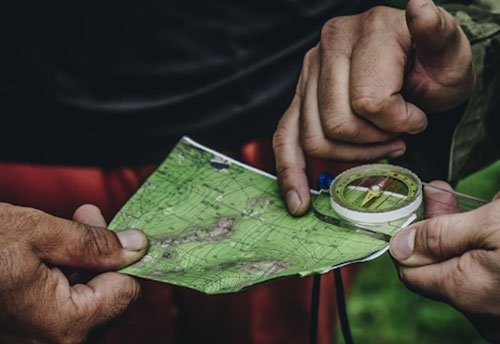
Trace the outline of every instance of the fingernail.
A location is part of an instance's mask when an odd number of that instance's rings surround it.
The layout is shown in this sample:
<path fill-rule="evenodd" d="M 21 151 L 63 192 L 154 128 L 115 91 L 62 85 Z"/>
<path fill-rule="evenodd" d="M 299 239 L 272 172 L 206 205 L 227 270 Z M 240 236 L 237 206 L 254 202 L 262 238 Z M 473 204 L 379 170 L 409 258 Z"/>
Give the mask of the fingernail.
<path fill-rule="evenodd" d="M 405 152 L 405 150 L 397 150 L 395 151 L 390 153 L 387 157 L 388 159 L 392 159 L 402 156 Z"/>
<path fill-rule="evenodd" d="M 301 204 L 300 198 L 295 190 L 291 190 L 287 192 L 286 196 L 286 200 L 287 206 L 290 212 L 290 213 L 295 214 L 299 208 Z"/>
<path fill-rule="evenodd" d="M 131 229 L 126 230 L 114 231 L 124 249 L 130 251 L 139 251 L 143 249 L 147 246 L 147 241 L 145 235 L 141 232 L 137 230 Z"/>
<path fill-rule="evenodd" d="M 403 230 L 396 235 L 391 242 L 390 247 L 391 254 L 398 259 L 405 259 L 409 258 L 412 254 L 414 249 L 415 241 L 416 229 L 412 228 L 413 229 L 407 229 Z"/>

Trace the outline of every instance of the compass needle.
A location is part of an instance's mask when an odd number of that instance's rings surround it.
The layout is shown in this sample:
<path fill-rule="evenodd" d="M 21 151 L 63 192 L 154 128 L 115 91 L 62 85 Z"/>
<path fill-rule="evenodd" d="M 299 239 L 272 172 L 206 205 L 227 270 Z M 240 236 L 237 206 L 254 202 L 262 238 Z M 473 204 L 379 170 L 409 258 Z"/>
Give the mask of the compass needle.
<path fill-rule="evenodd" d="M 378 197 L 378 192 L 373 190 L 368 190 L 365 197 L 360 206 L 363 207 L 371 200 L 376 197 Z"/>

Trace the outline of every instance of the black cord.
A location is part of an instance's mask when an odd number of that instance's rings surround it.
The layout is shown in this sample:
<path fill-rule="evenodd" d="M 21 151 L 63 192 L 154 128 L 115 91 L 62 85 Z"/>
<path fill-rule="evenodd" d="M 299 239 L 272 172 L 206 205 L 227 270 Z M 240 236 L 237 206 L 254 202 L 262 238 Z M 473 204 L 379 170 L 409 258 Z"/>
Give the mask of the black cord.
<path fill-rule="evenodd" d="M 321 275 L 316 273 L 313 277 L 313 281 L 311 301 L 310 320 L 310 344 L 317 344 L 318 338 L 318 329 L 319 307 L 320 292 L 321 282 Z"/>
<path fill-rule="evenodd" d="M 346 344 L 354 344 L 351 333 L 347 313 L 346 307 L 344 290 L 341 273 L 341 269 L 339 268 L 334 270 L 334 275 L 333 273 L 334 278 L 336 291 L 337 309 L 342 331 L 343 336 Z"/>

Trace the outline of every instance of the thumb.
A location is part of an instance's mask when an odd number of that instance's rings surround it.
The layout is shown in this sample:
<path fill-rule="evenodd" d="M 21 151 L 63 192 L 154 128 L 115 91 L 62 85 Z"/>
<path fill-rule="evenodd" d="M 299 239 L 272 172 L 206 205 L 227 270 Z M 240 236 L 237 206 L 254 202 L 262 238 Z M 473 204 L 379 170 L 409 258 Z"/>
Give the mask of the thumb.
<path fill-rule="evenodd" d="M 475 83 L 475 74 L 470 43 L 461 28 L 450 13 L 435 5 L 432 0 L 410 0 L 406 9 L 406 19 L 409 32 L 413 42 L 412 63 L 409 65 L 411 72 L 406 75 L 404 88 L 407 98 L 418 105 L 428 114 L 448 110 L 464 102 L 474 89 Z"/>
<path fill-rule="evenodd" d="M 485 206 L 476 210 L 464 213 L 439 216 L 428 220 L 422 221 L 402 230 L 391 239 L 390 248 L 391 255 L 402 265 L 407 266 L 419 266 L 432 264 L 444 261 L 453 257 L 458 256 L 471 249 L 476 249 L 485 248 L 487 235 L 485 227 L 480 225 L 483 219 L 483 209 Z"/>
<path fill-rule="evenodd" d="M 42 214 L 37 222 L 37 226 L 28 239 L 38 257 L 44 261 L 53 265 L 96 270 L 114 270 L 130 264 L 141 258 L 147 250 L 147 239 L 144 233 L 133 229 L 118 231 L 111 231 L 103 228 L 66 220 L 46 214 Z"/>
<path fill-rule="evenodd" d="M 449 58 L 457 56 L 457 50 L 462 48 L 460 44 L 462 38 L 459 26 L 450 14 L 441 8 L 437 7 L 432 0 L 411 0 L 408 4 L 406 10 L 406 17 L 407 25 L 415 45 L 417 56 L 424 65 L 429 65 L 438 67 L 450 61 Z"/>

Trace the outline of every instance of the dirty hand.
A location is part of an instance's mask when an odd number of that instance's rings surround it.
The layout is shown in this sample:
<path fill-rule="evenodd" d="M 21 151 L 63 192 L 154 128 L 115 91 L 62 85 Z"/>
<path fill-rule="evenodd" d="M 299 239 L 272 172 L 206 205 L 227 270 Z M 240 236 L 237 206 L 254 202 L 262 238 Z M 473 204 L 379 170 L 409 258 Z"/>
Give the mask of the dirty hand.
<path fill-rule="evenodd" d="M 428 297 L 447 302 L 465 315 L 480 334 L 489 341 L 500 342 L 500 295 L 498 291 L 500 284 L 500 200 L 498 196 L 490 203 L 472 211 L 458 214 L 449 214 L 453 209 L 445 205 L 450 203 L 443 194 L 439 198 L 426 194 L 429 219 L 416 223 L 401 231 L 391 240 L 390 251 L 393 257 L 401 279 L 409 289 Z M 441 181 L 439 187 L 452 188 Z"/>
<path fill-rule="evenodd" d="M 282 118 L 274 135 L 274 149 L 276 158 L 278 182 L 289 211 L 295 215 L 302 215 L 308 208 L 310 199 L 305 170 L 305 154 L 320 158 L 347 161 L 368 161 L 381 158 L 394 158 L 403 154 L 406 148 L 405 143 L 397 137 L 403 133 L 419 133 L 427 127 L 427 114 L 453 108 L 465 100 L 471 93 L 475 82 L 475 78 L 470 45 L 464 33 L 451 15 L 428 0 L 411 0 L 405 11 L 384 7 L 376 7 L 359 15 L 333 18 L 323 26 L 320 43 L 306 54 L 294 98 Z"/>
<path fill-rule="evenodd" d="M 112 231 L 108 230 L 99 209 L 94 206 L 86 205 L 79 208 L 74 215 L 75 222 L 55 217 L 34 209 L 14 206 L 0 202 L 0 303 L 2 311 L 0 315 L 0 343 L 78 343 L 84 341 L 91 329 L 111 319 L 121 313 L 138 296 L 140 289 L 138 282 L 131 277 L 114 272 L 106 272 L 99 274 L 86 283 L 71 284 L 62 269 L 73 268 L 103 272 L 115 270 L 135 262 L 143 256 L 147 247 L 147 240 L 144 234 L 136 230 Z"/>

